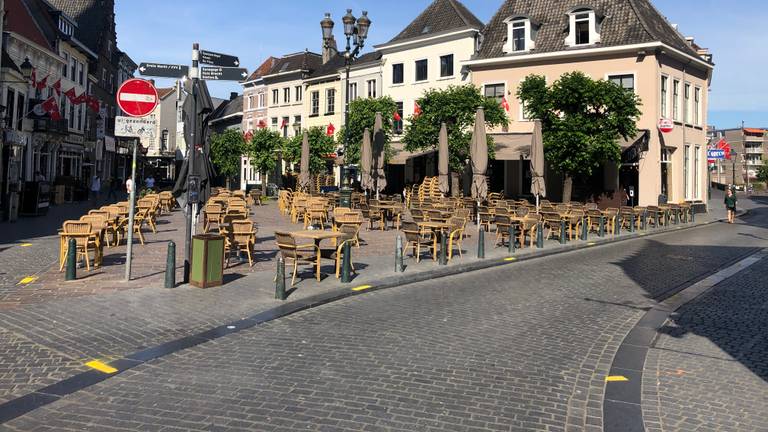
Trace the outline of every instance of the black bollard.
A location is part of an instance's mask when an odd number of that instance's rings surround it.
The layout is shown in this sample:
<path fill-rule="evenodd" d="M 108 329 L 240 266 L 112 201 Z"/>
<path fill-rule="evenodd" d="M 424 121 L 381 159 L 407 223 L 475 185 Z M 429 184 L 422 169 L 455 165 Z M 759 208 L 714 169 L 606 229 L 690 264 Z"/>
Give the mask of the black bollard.
<path fill-rule="evenodd" d="M 679 209 L 674 209 L 674 224 L 677 225 L 679 224 L 680 220 L 680 213 Z"/>
<path fill-rule="evenodd" d="M 341 274 L 341 283 L 351 283 L 351 249 L 350 242 L 348 241 L 344 243 L 343 250 L 343 254 Z"/>
<path fill-rule="evenodd" d="M 175 242 L 169 240 L 167 250 L 167 255 L 165 275 L 165 288 L 174 288 L 176 284 L 175 275 L 176 277 L 176 267 L 175 263 L 176 253 L 176 247 Z"/>
<path fill-rule="evenodd" d="M 614 235 L 620 235 L 621 231 L 622 218 L 620 213 L 617 213 L 616 217 L 615 218 L 614 231 Z"/>
<path fill-rule="evenodd" d="M 516 229 L 514 225 L 510 224 L 508 228 L 508 234 L 509 238 L 508 249 L 509 254 L 514 254 L 515 252 L 515 245 Z"/>
<path fill-rule="evenodd" d="M 635 229 L 635 216 L 634 211 L 630 216 L 630 226 L 629 231 L 630 233 L 634 233 Z"/>
<path fill-rule="evenodd" d="M 690 211 L 690 219 L 691 223 L 695 223 L 695 209 L 692 207 Z"/>
<path fill-rule="evenodd" d="M 536 229 L 537 233 L 536 244 L 537 249 L 543 249 L 544 247 L 544 239 L 543 228 L 543 224 L 539 222 L 537 225 Z"/>
<path fill-rule="evenodd" d="M 604 237 L 605 233 L 605 219 L 603 215 L 601 215 L 599 221 L 598 237 Z"/>
<path fill-rule="evenodd" d="M 277 269 L 275 281 L 276 282 L 275 289 L 275 298 L 279 300 L 286 300 L 285 277 L 285 264 L 284 259 L 282 256 L 277 259 Z"/>
<path fill-rule="evenodd" d="M 588 236 L 589 226 L 587 217 L 586 216 L 581 218 L 581 230 L 580 239 L 585 242 L 588 238 Z"/>
<path fill-rule="evenodd" d="M 485 259 L 485 255 L 484 236 L 485 230 L 481 228 L 478 234 L 478 235 L 477 258 L 481 259 Z"/>
<path fill-rule="evenodd" d="M 398 236 L 396 240 L 395 263 L 395 273 L 404 272 L 403 259 L 403 248 L 402 237 Z"/>
<path fill-rule="evenodd" d="M 647 230 L 647 210 L 644 210 L 641 217 L 642 217 L 641 224 L 641 228 L 643 231 Z"/>
<path fill-rule="evenodd" d="M 439 257 L 439 265 L 447 265 L 447 240 L 446 236 L 444 232 L 440 232 L 439 235 L 440 248 Z"/>
<path fill-rule="evenodd" d="M 74 238 L 70 238 L 68 242 L 68 246 L 66 260 L 66 271 L 65 280 L 70 281 L 76 279 L 76 267 L 77 263 L 76 258 L 77 257 L 76 250 L 76 241 Z"/>

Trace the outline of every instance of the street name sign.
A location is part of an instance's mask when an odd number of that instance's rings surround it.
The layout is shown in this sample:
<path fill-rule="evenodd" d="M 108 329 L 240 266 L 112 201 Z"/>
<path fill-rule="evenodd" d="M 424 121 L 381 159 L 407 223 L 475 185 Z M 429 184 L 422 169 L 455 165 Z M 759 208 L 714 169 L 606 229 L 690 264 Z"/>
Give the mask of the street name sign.
<path fill-rule="evenodd" d="M 716 160 L 721 159 L 719 160 L 725 159 L 726 155 L 726 154 L 725 150 L 721 149 L 709 149 L 707 153 L 707 158 L 710 160 Z"/>
<path fill-rule="evenodd" d="M 237 67 L 240 65 L 239 58 L 235 56 L 213 52 L 211 51 L 199 50 L 199 61 L 204 64 L 226 67 Z"/>
<path fill-rule="evenodd" d="M 246 68 L 224 67 L 201 67 L 200 70 L 201 71 L 200 78 L 204 80 L 219 80 L 242 81 L 246 79 L 248 75 Z"/>
<path fill-rule="evenodd" d="M 157 107 L 159 100 L 157 90 L 151 82 L 142 79 L 132 78 L 124 82 L 118 90 L 116 99 L 119 106 L 127 115 L 134 117 L 143 117 L 149 115 Z"/>
<path fill-rule="evenodd" d="M 155 115 L 151 115 L 146 117 L 115 116 L 115 136 L 124 137 L 149 138 L 154 140 L 157 123 L 157 119 Z"/>
<path fill-rule="evenodd" d="M 188 75 L 189 70 L 188 66 L 181 65 L 154 63 L 150 63 L 142 62 L 139 67 L 139 71 L 142 76 L 148 76 L 178 79 Z"/>

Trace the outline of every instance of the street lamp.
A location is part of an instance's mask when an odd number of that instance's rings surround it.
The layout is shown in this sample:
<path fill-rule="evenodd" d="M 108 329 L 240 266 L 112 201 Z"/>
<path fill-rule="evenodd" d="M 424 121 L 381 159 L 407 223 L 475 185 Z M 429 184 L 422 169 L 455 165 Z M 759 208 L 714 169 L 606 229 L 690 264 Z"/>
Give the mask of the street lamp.
<path fill-rule="evenodd" d="M 0 81 L 0 83 L 19 83 L 28 84 L 32 74 L 33 69 L 33 65 L 32 65 L 29 60 L 27 56 L 24 61 L 20 66 L 20 70 L 24 81 L 14 80 L 4 80 Z"/>
<path fill-rule="evenodd" d="M 735 169 L 736 159 L 737 153 L 735 149 L 731 149 L 730 154 L 730 155 L 732 162 L 732 187 L 735 194 L 736 186 L 735 182 L 736 174 Z"/>
<path fill-rule="evenodd" d="M 345 83 L 347 87 L 345 91 L 345 109 L 344 118 L 345 130 L 343 150 L 344 156 L 344 164 L 341 171 L 340 207 L 351 207 L 351 190 L 350 186 L 351 180 L 349 176 L 350 172 L 348 162 L 349 130 L 348 124 L 349 118 L 349 104 L 350 100 L 349 89 L 349 78 L 351 65 L 364 46 L 371 24 L 367 11 L 363 11 L 361 17 L 357 18 L 352 14 L 352 9 L 348 9 L 342 19 L 346 41 L 346 47 L 343 53 L 345 64 L 345 70 L 346 76 Z M 329 47 L 333 38 L 334 23 L 329 12 L 320 22 L 325 48 Z"/>

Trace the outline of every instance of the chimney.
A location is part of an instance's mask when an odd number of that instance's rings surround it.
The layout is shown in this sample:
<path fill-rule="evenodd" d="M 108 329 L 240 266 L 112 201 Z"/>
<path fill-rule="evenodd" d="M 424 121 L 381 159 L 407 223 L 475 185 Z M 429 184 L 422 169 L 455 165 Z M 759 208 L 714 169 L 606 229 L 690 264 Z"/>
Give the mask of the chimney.
<path fill-rule="evenodd" d="M 694 44 L 694 37 L 685 37 L 685 39 L 689 46 L 693 46 Z"/>
<path fill-rule="evenodd" d="M 236 99 L 238 97 L 238 93 L 236 92 L 231 92 L 230 95 L 229 99 L 230 101 Z"/>
<path fill-rule="evenodd" d="M 322 53 L 322 60 L 323 64 L 324 64 L 333 59 L 338 53 L 337 45 L 334 37 L 332 36 L 330 40 L 326 43 L 324 43 Z"/>
<path fill-rule="evenodd" d="M 148 81 L 153 85 L 151 86 L 155 86 L 155 80 L 153 79 L 149 79 L 146 81 Z"/>

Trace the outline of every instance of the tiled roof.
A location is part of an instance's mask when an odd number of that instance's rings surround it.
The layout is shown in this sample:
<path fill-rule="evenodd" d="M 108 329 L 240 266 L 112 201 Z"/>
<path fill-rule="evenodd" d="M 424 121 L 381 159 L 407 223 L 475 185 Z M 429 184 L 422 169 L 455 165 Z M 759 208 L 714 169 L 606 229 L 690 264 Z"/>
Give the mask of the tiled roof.
<path fill-rule="evenodd" d="M 46 0 L 50 3 L 61 10 L 66 14 L 77 21 L 78 25 L 75 35 L 75 37 L 93 51 L 98 53 L 103 31 L 108 23 L 108 20 L 113 11 L 114 4 L 111 0 L 106 2 L 106 5 L 102 5 L 103 0 Z"/>
<path fill-rule="evenodd" d="M 255 70 L 251 74 L 245 81 L 252 81 L 265 75 L 270 71 L 277 59 L 271 56 L 270 56 Z"/>
<path fill-rule="evenodd" d="M 163 99 L 175 92 L 176 89 L 173 87 L 169 87 L 171 88 L 157 88 L 158 96 L 161 99 Z"/>
<path fill-rule="evenodd" d="M 361 66 L 366 65 L 370 63 L 375 63 L 380 61 L 382 57 L 382 53 L 379 51 L 372 51 L 374 52 L 367 53 L 361 56 L 354 62 L 354 66 Z"/>
<path fill-rule="evenodd" d="M 210 121 L 216 121 L 229 116 L 233 115 L 242 114 L 243 108 L 243 96 L 239 95 L 235 98 L 230 100 L 226 100 L 214 110 L 210 117 Z"/>
<path fill-rule="evenodd" d="M 344 67 L 345 63 L 344 55 L 338 54 L 330 60 L 324 64 L 321 65 L 317 68 L 310 74 L 309 79 L 316 77 L 320 77 L 338 73 L 339 69 Z"/>
<path fill-rule="evenodd" d="M 276 59 L 268 74 L 269 75 L 280 73 L 293 72 L 305 70 L 310 71 L 310 72 L 318 68 L 322 63 L 322 57 L 318 54 L 307 51 L 288 55 Z"/>
<path fill-rule="evenodd" d="M 16 33 L 47 49 L 54 50 L 53 45 L 51 40 L 47 37 L 38 21 L 41 17 L 34 18 L 31 11 L 28 7 L 24 0 L 6 0 L 5 7 L 7 14 L 4 18 L 8 21 L 5 26 L 4 31 Z M 43 26 L 46 23 L 42 22 Z"/>
<path fill-rule="evenodd" d="M 390 43 L 441 33 L 453 30 L 458 30 L 468 28 L 473 28 L 479 30 L 484 26 L 482 22 L 458 0 L 434 0 L 426 9 L 403 30 L 387 43 Z"/>
<path fill-rule="evenodd" d="M 698 57 L 696 53 L 658 10 L 647 0 L 506 0 L 499 9 L 483 31 L 483 43 L 477 58 L 492 58 L 506 56 L 502 48 L 507 38 L 507 26 L 504 22 L 507 18 L 517 15 L 527 16 L 539 26 L 535 41 L 534 53 L 562 51 L 568 49 L 565 44 L 569 24 L 568 13 L 578 7 L 591 7 L 602 17 L 599 46 L 604 47 L 627 45 L 659 41 L 690 55 Z"/>

